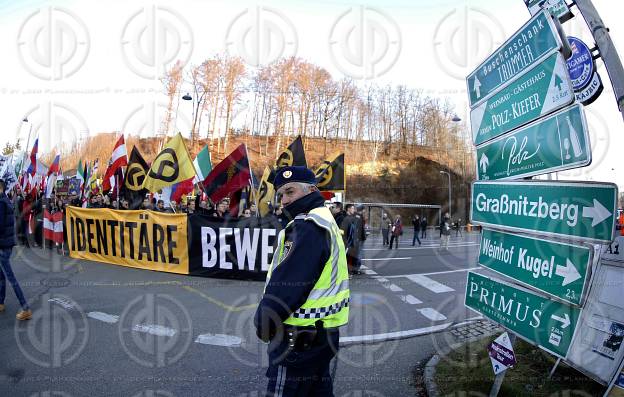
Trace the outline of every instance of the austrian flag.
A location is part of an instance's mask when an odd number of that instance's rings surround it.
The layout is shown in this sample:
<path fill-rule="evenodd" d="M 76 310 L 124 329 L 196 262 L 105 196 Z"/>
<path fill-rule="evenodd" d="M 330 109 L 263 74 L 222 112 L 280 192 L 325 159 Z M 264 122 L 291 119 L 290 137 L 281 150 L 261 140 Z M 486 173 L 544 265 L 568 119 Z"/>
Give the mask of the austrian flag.
<path fill-rule="evenodd" d="M 59 211 L 52 214 L 46 209 L 44 212 L 44 239 L 54 241 L 55 243 L 62 244 L 64 239 L 63 238 L 63 213 Z"/>

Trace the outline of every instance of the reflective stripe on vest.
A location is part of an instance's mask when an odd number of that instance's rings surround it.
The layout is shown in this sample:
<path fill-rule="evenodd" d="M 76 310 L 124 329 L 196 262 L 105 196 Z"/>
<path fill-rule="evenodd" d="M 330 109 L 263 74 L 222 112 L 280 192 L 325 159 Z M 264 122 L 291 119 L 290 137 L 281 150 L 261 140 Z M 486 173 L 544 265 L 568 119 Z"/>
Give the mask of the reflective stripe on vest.
<path fill-rule="evenodd" d="M 307 298 L 306 302 L 287 319 L 285 323 L 297 326 L 312 326 L 318 319 L 322 320 L 326 328 L 337 327 L 348 323 L 349 301 L 350 292 L 348 282 L 348 271 L 346 259 L 346 253 L 339 229 L 328 209 L 323 206 L 310 211 L 307 215 L 299 216 L 295 218 L 313 222 L 320 227 L 328 231 L 330 236 L 330 256 L 326 262 L 319 278 Z M 278 235 L 278 245 L 267 274 L 267 285 L 270 279 L 273 270 L 281 262 L 284 252 L 285 229 L 293 226 L 293 220 Z"/>

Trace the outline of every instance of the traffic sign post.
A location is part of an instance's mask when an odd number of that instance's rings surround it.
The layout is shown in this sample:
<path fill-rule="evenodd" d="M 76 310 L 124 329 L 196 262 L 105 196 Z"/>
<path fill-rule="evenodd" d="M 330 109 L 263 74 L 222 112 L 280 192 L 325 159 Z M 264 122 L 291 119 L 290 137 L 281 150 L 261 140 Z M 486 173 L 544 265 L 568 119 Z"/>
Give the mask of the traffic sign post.
<path fill-rule="evenodd" d="M 530 342 L 537 345 L 559 357 L 565 358 L 567 354 L 581 313 L 581 309 L 552 300 L 533 293 L 481 275 L 473 272 L 468 272 L 465 300 L 465 306 L 500 324 Z"/>
<path fill-rule="evenodd" d="M 502 182 L 478 181 L 473 183 L 472 188 L 471 219 L 474 224 L 500 228 L 506 231 L 516 231 L 536 233 L 548 236 L 555 236 L 600 243 L 613 241 L 615 230 L 617 195 L 617 185 L 610 183 L 561 182 L 532 181 Z"/>
<path fill-rule="evenodd" d="M 475 144 L 477 145 L 506 133 L 516 128 L 529 123 L 545 115 L 570 104 L 574 101 L 574 94 L 571 81 L 568 75 L 566 63 L 561 54 L 554 53 L 519 77 L 503 89 L 496 92 L 470 112 L 471 124 Z"/>
<path fill-rule="evenodd" d="M 592 259 L 592 247 L 543 240 L 537 238 L 484 229 L 482 234 L 478 264 L 512 279 L 528 287 L 545 293 L 562 301 L 577 305 L 581 304 Z"/>
<path fill-rule="evenodd" d="M 497 375 L 510 368 L 516 365 L 516 358 L 513 349 L 512 343 L 506 331 L 489 344 L 487 349 L 489 357 L 490 357 L 495 375 Z"/>
<path fill-rule="evenodd" d="M 547 117 L 477 147 L 477 174 L 478 180 L 498 180 L 524 177 L 581 167 L 590 164 L 592 160 L 587 123 L 582 107 L 576 104 Z"/>
<path fill-rule="evenodd" d="M 491 94 L 554 52 L 562 49 L 564 45 L 558 32 L 558 24 L 546 9 L 537 14 L 517 32 L 511 37 L 467 77 L 467 87 L 469 94 L 469 104 L 472 109 Z"/>

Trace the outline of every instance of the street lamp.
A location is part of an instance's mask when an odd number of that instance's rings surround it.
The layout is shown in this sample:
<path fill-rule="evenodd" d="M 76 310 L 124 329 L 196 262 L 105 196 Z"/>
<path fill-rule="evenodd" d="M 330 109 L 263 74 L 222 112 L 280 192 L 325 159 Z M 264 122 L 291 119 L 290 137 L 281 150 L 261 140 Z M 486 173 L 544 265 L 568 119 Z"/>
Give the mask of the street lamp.
<path fill-rule="evenodd" d="M 439 171 L 441 175 L 442 174 L 446 174 L 448 177 L 448 187 L 449 195 L 448 193 L 449 201 L 449 211 L 448 209 L 449 214 L 449 218 L 453 219 L 452 218 L 451 203 L 452 202 L 451 199 L 452 198 L 451 193 L 451 177 L 449 172 L 443 171 Z"/>

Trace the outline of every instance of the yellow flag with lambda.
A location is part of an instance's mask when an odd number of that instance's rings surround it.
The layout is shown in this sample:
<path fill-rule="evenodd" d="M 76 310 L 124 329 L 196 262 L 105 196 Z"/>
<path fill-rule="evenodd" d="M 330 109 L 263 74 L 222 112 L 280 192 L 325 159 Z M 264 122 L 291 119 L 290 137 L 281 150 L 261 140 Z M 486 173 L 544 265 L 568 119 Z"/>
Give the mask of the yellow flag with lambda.
<path fill-rule="evenodd" d="M 345 176 L 344 157 L 344 153 L 335 153 L 324 161 L 316 170 L 315 173 L 318 189 L 322 191 L 345 191 Z"/>
<path fill-rule="evenodd" d="M 151 192 L 155 192 L 161 189 L 189 179 L 195 177 L 196 173 L 190 156 L 184 143 L 183 137 L 179 133 L 168 142 L 157 156 L 153 162 L 144 180 L 143 187 Z"/>
<path fill-rule="evenodd" d="M 274 185 L 268 180 L 271 174 L 271 170 L 269 167 L 265 167 L 264 171 L 263 176 L 260 182 L 257 195 L 258 211 L 262 217 L 267 216 L 270 212 L 271 208 L 269 205 L 269 203 L 273 204 L 275 194 Z"/>

